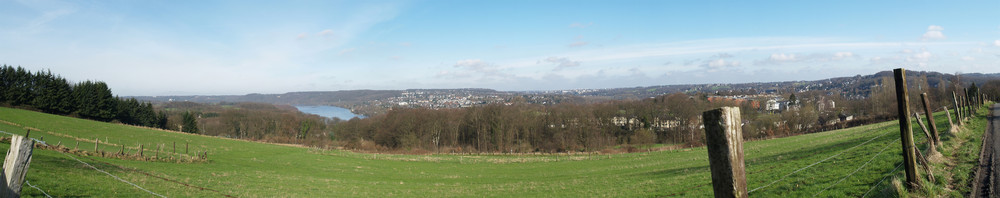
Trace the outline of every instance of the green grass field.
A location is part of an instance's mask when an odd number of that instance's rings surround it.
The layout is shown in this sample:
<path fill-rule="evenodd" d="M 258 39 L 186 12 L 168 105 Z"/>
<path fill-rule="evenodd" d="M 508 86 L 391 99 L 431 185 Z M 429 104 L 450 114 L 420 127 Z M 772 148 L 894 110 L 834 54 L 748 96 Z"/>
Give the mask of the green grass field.
<path fill-rule="evenodd" d="M 170 153 L 172 143 L 177 143 L 179 153 L 184 153 L 183 144 L 189 144 L 191 155 L 197 151 L 208 151 L 209 162 L 182 163 L 151 162 L 73 155 L 83 161 L 153 192 L 170 197 L 217 197 L 227 195 L 239 197 L 461 197 L 478 196 L 515 197 L 586 197 L 605 196 L 628 197 L 711 197 L 712 191 L 706 151 L 704 147 L 654 152 L 605 155 L 406 155 L 366 154 L 335 150 L 325 150 L 251 142 L 147 129 L 78 119 L 0 107 L 0 131 L 23 134 L 26 127 L 42 130 L 30 132 L 33 138 L 42 137 L 50 144 L 62 143 L 72 149 L 79 142 L 79 149 L 93 151 L 95 139 L 100 139 L 102 148 L 114 153 L 124 145 L 134 150 L 137 144 L 146 144 L 146 155 L 154 155 L 149 145 L 163 144 Z M 892 121 L 841 130 L 745 143 L 747 178 L 751 196 L 770 197 L 798 197 L 818 195 L 825 197 L 858 197 L 871 190 L 869 196 L 892 196 L 890 181 L 902 170 L 892 171 L 902 161 L 897 121 Z M 149 193 L 90 168 L 64 154 L 51 150 L 36 149 L 26 180 L 54 197 L 90 196 L 101 197 L 151 197 Z M 941 131 L 947 130 L 947 119 L 939 113 L 935 118 Z M 25 186 L 24 196 L 44 196 L 41 191 Z M 942 139 L 947 143 L 959 138 L 942 132 Z M 919 143 L 927 139 L 915 128 L 915 139 Z M 971 134 L 961 137 L 979 138 L 974 128 Z M 6 143 L 0 145 L 5 151 L 10 145 Z M 182 154 L 160 154 L 163 156 L 178 156 Z M 105 139 L 114 145 L 104 145 Z M 884 178 L 890 178 L 876 186 Z"/>

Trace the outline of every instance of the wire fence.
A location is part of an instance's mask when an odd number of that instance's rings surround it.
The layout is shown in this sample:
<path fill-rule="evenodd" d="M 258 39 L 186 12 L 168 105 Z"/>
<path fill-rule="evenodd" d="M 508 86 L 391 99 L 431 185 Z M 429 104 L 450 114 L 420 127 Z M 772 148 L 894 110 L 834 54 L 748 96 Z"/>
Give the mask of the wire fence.
<path fill-rule="evenodd" d="M 833 184 L 828 186 L 822 190 L 813 195 L 813 197 L 816 197 L 830 188 L 837 185 L 853 175 L 862 169 L 869 164 L 886 150 L 891 147 L 893 147 L 893 143 L 900 141 L 900 139 L 896 139 L 898 140 L 892 142 L 892 143 L 888 144 L 879 152 L 873 156 L 865 163 L 860 166 L 852 172 L 846 176 L 842 178 Z"/>
<path fill-rule="evenodd" d="M 748 191 L 748 193 L 752 193 L 770 187 L 787 179 L 798 173 L 811 168 L 835 158 L 845 153 L 870 143 L 875 140 L 894 133 L 890 132 L 886 132 L 886 133 L 879 135 L 859 144 L 841 151 L 835 154 L 788 173 L 776 180 L 771 181 L 764 185 L 760 186 Z M 838 180 L 812 195 L 814 197 L 818 196 L 848 179 L 865 169 L 870 164 L 877 159 L 890 148 L 899 147 L 898 142 L 902 140 L 899 138 L 894 138 L 892 142 L 885 145 L 881 150 L 866 161 L 865 163 L 861 164 L 851 172 L 845 175 Z M 865 193 L 860 196 L 863 197 L 867 197 L 873 190 L 881 185 L 888 178 L 896 174 L 903 164 L 902 162 L 898 162 L 898 165 L 890 171 L 869 189 Z M 930 140 L 925 140 L 915 144 L 919 145 L 925 144 Z M 915 119 L 921 119 L 921 117 L 915 117 Z"/>
<path fill-rule="evenodd" d="M 752 189 L 747 193 L 752 193 L 758 190 L 760 190 L 771 186 L 786 179 L 790 176 L 802 171 L 810 168 L 834 158 L 854 149 L 869 143 L 877 139 L 885 136 L 892 133 L 888 132 L 870 139 L 860 144 L 854 146 L 850 148 L 844 150 L 836 154 L 830 156 L 826 158 L 815 162 L 809 165 L 794 171 L 783 176 L 777 180 L 772 181 L 765 185 Z"/>
<path fill-rule="evenodd" d="M 130 185 L 141 190 L 158 197 L 167 197 L 165 196 L 149 190 L 138 185 L 134 183 L 128 181 L 108 172 L 100 169 L 73 156 L 67 153 L 59 152 L 60 153 L 88 167 L 97 171 L 105 174 L 117 180 Z M 40 188 L 36 186 L 32 185 L 25 180 L 25 181 L 29 186 L 38 190 L 48 197 L 52 197 L 46 193 Z M 46 142 L 41 140 L 28 137 L 40 144 L 48 146 Z M 2 133 L 10 135 L 19 135 L 3 131 L 0 131 Z"/>

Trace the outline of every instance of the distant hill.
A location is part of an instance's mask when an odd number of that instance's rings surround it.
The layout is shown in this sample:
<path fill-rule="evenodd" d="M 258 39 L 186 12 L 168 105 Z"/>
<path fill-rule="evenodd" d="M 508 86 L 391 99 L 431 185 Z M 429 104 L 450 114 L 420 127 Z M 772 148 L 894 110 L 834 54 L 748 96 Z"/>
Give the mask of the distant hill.
<path fill-rule="evenodd" d="M 870 92 L 870 88 L 881 83 L 881 79 L 893 77 L 892 71 L 883 71 L 870 75 L 858 75 L 850 77 L 839 77 L 819 80 L 722 84 L 701 84 L 669 85 L 623 88 L 562 90 L 548 91 L 498 91 L 490 89 L 467 88 L 463 89 L 419 89 L 397 90 L 355 90 L 333 91 L 292 92 L 281 94 L 259 94 L 204 96 L 136 96 L 137 99 L 157 103 L 173 101 L 187 101 L 201 103 L 236 102 L 252 102 L 288 105 L 333 105 L 363 111 L 364 114 L 373 114 L 395 106 L 402 106 L 440 108 L 459 107 L 463 105 L 450 106 L 430 104 L 446 96 L 463 98 L 469 100 L 469 105 L 508 102 L 522 96 L 528 103 L 549 104 L 563 102 L 580 102 L 614 100 L 630 100 L 648 98 L 671 93 L 701 93 L 727 95 L 770 93 L 792 93 L 818 90 L 842 95 L 847 98 L 866 98 Z M 1000 73 L 985 74 L 975 73 L 955 75 L 936 72 L 916 71 L 907 71 L 908 83 L 922 83 L 925 76 L 927 86 L 933 87 L 959 80 L 964 87 L 972 83 L 981 85 L 990 80 L 1000 80 Z M 416 104 L 419 102 L 429 103 L 425 105 Z"/>

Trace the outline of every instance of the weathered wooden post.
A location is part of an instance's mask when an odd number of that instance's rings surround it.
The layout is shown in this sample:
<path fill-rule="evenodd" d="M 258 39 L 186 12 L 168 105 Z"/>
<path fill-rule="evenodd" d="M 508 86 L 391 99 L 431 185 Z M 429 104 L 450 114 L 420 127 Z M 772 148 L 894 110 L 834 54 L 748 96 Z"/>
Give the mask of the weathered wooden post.
<path fill-rule="evenodd" d="M 927 94 L 925 93 L 921 93 L 921 97 L 925 112 L 927 121 L 928 121 L 930 135 L 932 135 L 933 140 L 936 144 L 940 144 L 940 140 L 938 134 L 936 125 L 933 116 L 933 112 L 930 106 Z M 919 116 L 918 119 L 919 121 Z"/>
<path fill-rule="evenodd" d="M 936 144 L 932 134 L 929 131 L 927 126 L 922 122 L 920 118 L 919 113 L 915 112 L 913 112 L 915 118 L 918 124 L 924 133 L 928 140 L 928 145 L 929 143 L 930 150 L 927 155 L 930 155 L 936 153 Z M 918 154 L 919 156 L 919 152 L 918 150 Z"/>
<path fill-rule="evenodd" d="M 95 155 L 98 155 L 100 153 L 99 150 L 99 145 L 100 143 L 99 138 L 95 138 Z"/>
<path fill-rule="evenodd" d="M 176 153 L 176 142 L 173 142 L 173 153 L 177 154 Z"/>
<path fill-rule="evenodd" d="M 965 109 L 966 117 L 970 117 L 970 118 L 975 114 L 972 112 L 970 99 L 968 95 L 969 94 L 968 89 L 969 88 L 963 88 L 963 96 L 962 96 Z"/>
<path fill-rule="evenodd" d="M 949 124 L 949 132 L 953 133 L 957 132 L 956 126 L 955 125 L 951 116 L 951 114 L 947 107 L 948 106 L 942 106 L 944 110 L 946 113 L 946 117 L 948 118 Z"/>
<path fill-rule="evenodd" d="M 188 144 L 189 143 L 185 142 L 185 154 L 189 154 L 188 149 Z"/>
<path fill-rule="evenodd" d="M 3 169 L 3 183 L 0 194 L 4 197 L 19 197 L 24 183 L 32 155 L 33 147 L 35 142 L 26 136 L 12 135 L 11 144 L 2 167 Z"/>
<path fill-rule="evenodd" d="M 958 100 L 957 94 L 953 91 L 953 102 L 955 107 L 956 113 L 956 118 L 958 121 L 958 125 L 960 126 L 962 125 L 961 110 Z"/>
<path fill-rule="evenodd" d="M 905 69 L 899 68 L 894 70 L 896 95 L 897 99 L 897 104 L 899 119 L 899 124 L 903 154 L 905 175 L 907 181 L 906 185 L 908 189 L 913 189 L 920 186 L 920 181 L 915 168 L 916 164 L 915 148 L 912 133 L 912 127 L 910 122 L 909 113 L 907 86 L 905 78 Z"/>
<path fill-rule="evenodd" d="M 705 128 L 710 165 L 711 169 L 713 188 L 715 197 L 748 197 L 748 193 L 745 176 L 745 170 L 740 112 L 738 107 L 724 107 L 714 110 L 703 112 L 703 121 Z"/>

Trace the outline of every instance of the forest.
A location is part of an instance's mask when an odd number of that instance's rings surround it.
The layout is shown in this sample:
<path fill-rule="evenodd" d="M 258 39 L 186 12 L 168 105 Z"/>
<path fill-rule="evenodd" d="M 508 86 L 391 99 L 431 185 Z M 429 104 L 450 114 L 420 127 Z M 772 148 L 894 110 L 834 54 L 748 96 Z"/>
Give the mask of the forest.
<path fill-rule="evenodd" d="M 69 83 L 66 79 L 49 71 L 30 72 L 23 68 L 4 65 L 0 68 L 0 105 L 34 110 L 52 114 L 64 115 L 108 122 L 114 121 L 132 125 L 160 128 L 166 128 L 167 119 L 164 112 L 156 112 L 152 104 L 148 102 L 140 102 L 133 98 L 124 99 L 114 96 L 106 83 L 98 81 L 85 81 L 73 84 Z"/>

